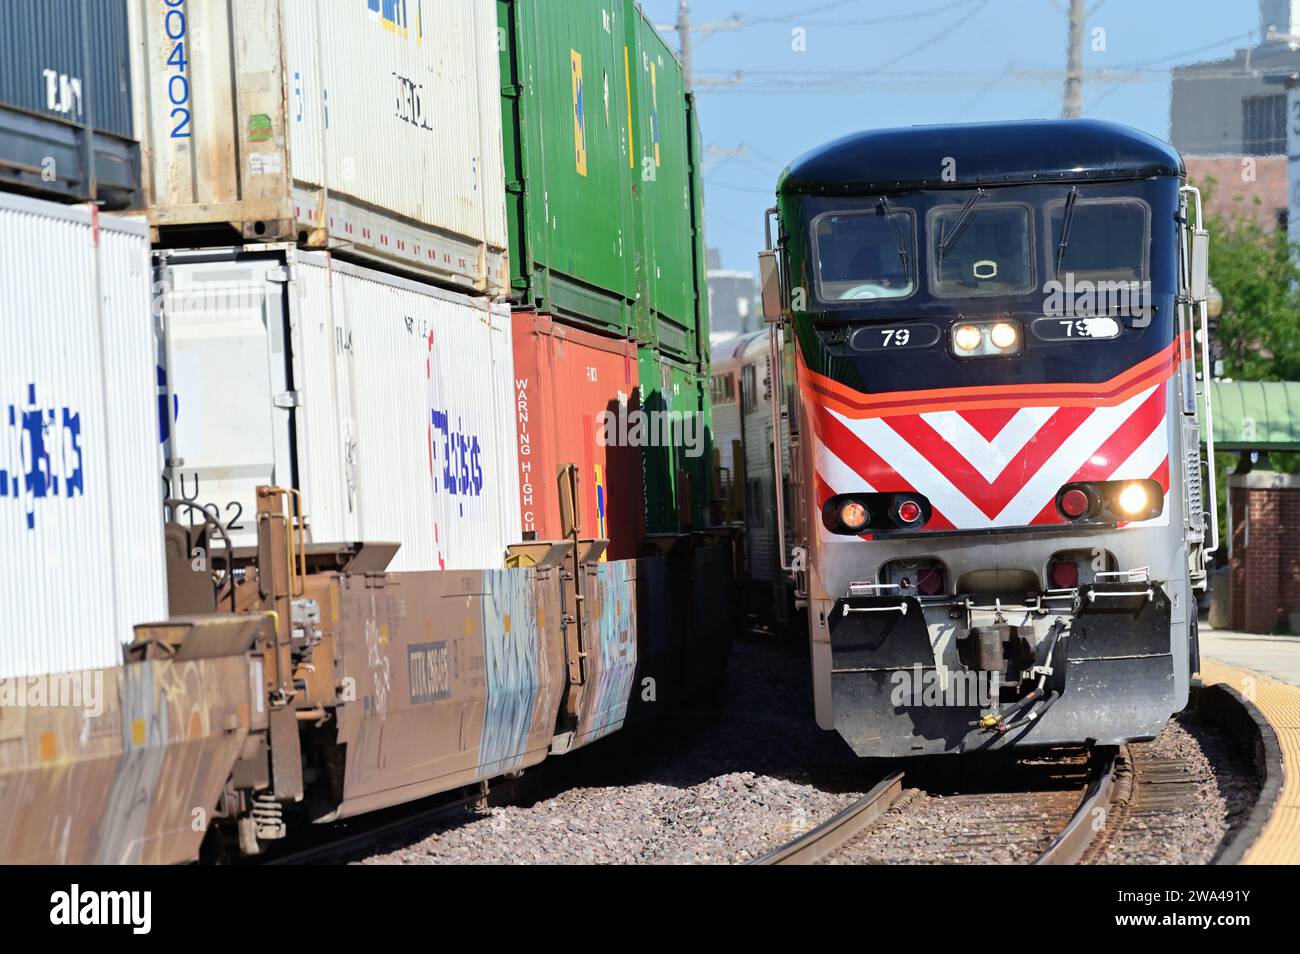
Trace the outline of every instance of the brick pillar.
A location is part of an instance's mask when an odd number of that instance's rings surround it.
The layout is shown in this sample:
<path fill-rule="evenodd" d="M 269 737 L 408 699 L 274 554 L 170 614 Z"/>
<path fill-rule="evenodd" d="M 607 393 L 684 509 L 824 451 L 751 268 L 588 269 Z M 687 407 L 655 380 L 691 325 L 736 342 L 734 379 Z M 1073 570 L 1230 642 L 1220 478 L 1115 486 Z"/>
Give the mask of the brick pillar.
<path fill-rule="evenodd" d="M 1233 502 L 1231 518 L 1233 541 L 1231 615 L 1233 628 L 1255 633 L 1267 633 L 1286 628 L 1289 614 L 1300 610 L 1300 475 L 1285 475 L 1264 471 L 1229 477 Z"/>

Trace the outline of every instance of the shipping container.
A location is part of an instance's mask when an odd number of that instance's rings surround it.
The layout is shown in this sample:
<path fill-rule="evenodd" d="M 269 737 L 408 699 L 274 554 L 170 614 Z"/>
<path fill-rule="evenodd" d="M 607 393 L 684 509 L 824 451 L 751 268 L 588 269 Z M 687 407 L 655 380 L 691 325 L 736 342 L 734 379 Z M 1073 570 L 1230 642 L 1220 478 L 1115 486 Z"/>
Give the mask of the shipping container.
<path fill-rule="evenodd" d="M 4 4 L 0 43 L 0 186 L 62 201 L 101 201 L 105 209 L 125 209 L 140 202 L 140 147 L 134 140 L 127 0 L 9 0 Z"/>
<path fill-rule="evenodd" d="M 509 308 L 285 245 L 159 253 L 158 277 L 162 292 L 163 353 L 174 410 L 166 481 L 173 495 L 216 508 L 238 547 L 255 543 L 255 486 L 267 483 L 301 490 L 311 540 L 318 543 L 400 542 L 391 570 L 488 569 L 502 567 L 505 547 L 520 540 Z"/>
<path fill-rule="evenodd" d="M 648 533 L 675 533 L 704 527 L 708 522 L 711 487 L 712 438 L 709 416 L 708 378 L 691 365 L 683 365 L 643 345 L 638 354 L 640 409 L 644 415 L 651 438 L 642 448 L 646 522 Z"/>
<path fill-rule="evenodd" d="M 563 17 L 546 0 L 497 0 L 498 15 L 504 41 L 501 56 L 503 126 L 511 251 L 511 295 L 515 302 L 605 332 L 636 339 L 686 362 L 698 361 L 707 342 L 699 141 L 678 61 L 631 0 L 578 0 L 565 5 Z"/>
<path fill-rule="evenodd" d="M 517 433 L 521 524 L 525 538 L 542 540 L 562 537 L 557 474 L 567 464 L 576 464 L 579 473 L 581 536 L 609 539 L 607 559 L 618 560 L 635 557 L 643 534 L 641 451 L 629 438 L 629 430 L 637 426 L 634 411 L 638 384 L 637 345 L 624 339 L 605 337 L 557 322 L 552 316 L 518 311 L 513 317 L 515 390 L 514 407 Z"/>
<path fill-rule="evenodd" d="M 132 626 L 167 617 L 162 511 L 158 480 L 161 457 L 156 425 L 155 338 L 151 312 L 148 228 L 142 220 L 102 216 L 95 210 L 0 193 L 0 396 L 0 549 L 6 568 L 0 576 L 0 603 L 5 615 L 0 640 L 0 679 L 120 665 L 123 644 L 132 640 Z"/>
<path fill-rule="evenodd" d="M 500 59 L 513 299 L 542 311 L 625 336 L 635 334 L 638 288 L 634 262 L 637 257 L 632 219 L 633 183 L 639 172 L 628 131 L 632 128 L 631 54 L 626 45 L 626 0 L 583 0 L 565 5 L 564 16 L 556 16 L 556 6 L 535 0 L 497 0 L 499 23 L 504 39 Z"/>
<path fill-rule="evenodd" d="M 145 146 L 145 178 L 153 225 L 189 238 L 212 226 L 225 240 L 294 241 L 489 295 L 503 293 L 508 280 L 496 26 L 492 0 L 354 0 L 326 3 L 309 0 L 230 0 L 224 3 L 180 4 L 166 0 L 132 0 L 138 123 Z"/>
<path fill-rule="evenodd" d="M 702 338 L 699 334 L 699 309 L 707 306 L 707 287 L 700 279 L 700 267 L 704 261 L 703 226 L 696 216 L 695 198 L 700 176 L 699 161 L 679 62 L 638 6 L 628 3 L 628 41 L 636 74 L 633 84 L 634 136 L 637 169 L 636 196 L 641 301 L 638 340 L 682 361 L 698 360 L 701 346 L 707 349 L 707 327 Z"/>

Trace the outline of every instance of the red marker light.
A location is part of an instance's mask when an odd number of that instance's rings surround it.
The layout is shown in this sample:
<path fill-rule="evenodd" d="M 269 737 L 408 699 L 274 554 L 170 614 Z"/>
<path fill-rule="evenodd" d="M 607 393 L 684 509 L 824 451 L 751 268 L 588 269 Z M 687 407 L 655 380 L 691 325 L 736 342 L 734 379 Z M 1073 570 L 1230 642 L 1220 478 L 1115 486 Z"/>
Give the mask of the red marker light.
<path fill-rule="evenodd" d="M 1063 513 L 1070 519 L 1077 519 L 1087 513 L 1091 504 L 1088 495 L 1080 489 L 1073 488 L 1064 493 L 1060 499 L 1060 507 Z"/>
<path fill-rule="evenodd" d="M 1073 562 L 1055 562 L 1050 565 L 1050 577 L 1052 586 L 1058 589 L 1071 589 L 1078 586 L 1079 576 L 1078 565 Z"/>
<path fill-rule="evenodd" d="M 921 507 L 915 501 L 909 500 L 905 500 L 899 506 L 897 512 L 899 520 L 906 524 L 911 524 L 916 522 L 921 518 L 922 514 Z"/>

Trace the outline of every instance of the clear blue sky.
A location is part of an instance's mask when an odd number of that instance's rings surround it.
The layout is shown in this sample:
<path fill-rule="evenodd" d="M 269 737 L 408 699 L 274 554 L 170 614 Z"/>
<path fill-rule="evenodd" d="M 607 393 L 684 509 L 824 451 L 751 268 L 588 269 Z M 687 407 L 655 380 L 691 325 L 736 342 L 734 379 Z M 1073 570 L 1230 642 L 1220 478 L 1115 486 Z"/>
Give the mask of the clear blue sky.
<path fill-rule="evenodd" d="M 706 161 L 706 226 L 709 246 L 720 248 L 724 267 L 751 271 L 762 236 L 762 212 L 770 203 L 775 180 L 785 163 L 807 149 L 852 130 L 903 125 L 1055 117 L 1060 115 L 1067 37 L 1066 0 L 881 0 L 691 0 L 691 20 L 700 24 L 724 22 L 739 13 L 743 28 L 694 38 L 694 67 L 705 145 L 717 151 L 748 147 L 744 157 L 713 156 Z M 1084 70 L 1126 72 L 1133 78 L 1123 81 L 1084 80 L 1083 115 L 1126 123 L 1166 139 L 1169 133 L 1170 66 L 1226 56 L 1251 41 L 1244 35 L 1260 28 L 1257 0 L 1087 0 Z M 675 23 L 678 0 L 641 0 L 647 14 L 657 24 Z M 732 77 L 738 69 L 745 75 L 740 85 L 710 88 L 702 84 Z M 806 52 L 792 50 L 792 29 L 805 29 Z M 1092 50 L 1093 29 L 1105 29 L 1105 51 Z M 662 31 L 675 48 L 676 32 Z"/>

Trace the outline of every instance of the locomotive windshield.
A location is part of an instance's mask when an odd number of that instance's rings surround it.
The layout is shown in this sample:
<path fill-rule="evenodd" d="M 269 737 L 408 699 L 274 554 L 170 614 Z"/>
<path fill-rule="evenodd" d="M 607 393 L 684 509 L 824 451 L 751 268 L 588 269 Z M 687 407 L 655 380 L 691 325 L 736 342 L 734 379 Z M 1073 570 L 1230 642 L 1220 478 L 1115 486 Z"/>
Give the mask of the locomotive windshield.
<path fill-rule="evenodd" d="M 1101 200 L 1078 200 L 1067 217 L 1068 200 L 1051 203 L 1047 209 L 1049 234 L 1048 243 L 1059 276 L 1073 275 L 1074 281 L 1140 281 L 1145 279 L 1146 248 L 1148 241 L 1148 207 L 1138 199 L 1105 199 Z M 1068 217 L 1068 233 L 1063 229 Z"/>
<path fill-rule="evenodd" d="M 931 283 L 933 294 L 943 297 L 965 297 L 1018 294 L 1033 288 L 1030 211 L 1027 206 L 1016 204 L 995 205 L 977 201 L 988 193 L 977 192 L 964 204 L 941 205 L 931 210 L 928 232 L 931 251 Z"/>
<path fill-rule="evenodd" d="M 822 301 L 842 301 L 907 297 L 914 292 L 914 230 L 912 213 L 907 210 L 892 210 L 883 202 L 868 210 L 821 215 L 813 223 L 816 258 L 817 295 Z"/>
<path fill-rule="evenodd" d="M 800 198 L 809 231 L 807 250 L 815 301 L 826 311 L 856 312 L 867 320 L 930 308 L 950 308 L 966 299 L 1003 299 L 1008 307 L 1037 308 L 1058 284 L 1068 289 L 1149 283 L 1153 220 L 1145 183 L 1121 182 L 1074 185 L 1047 183 L 990 188 L 923 190 L 862 197 L 809 196 Z"/>

